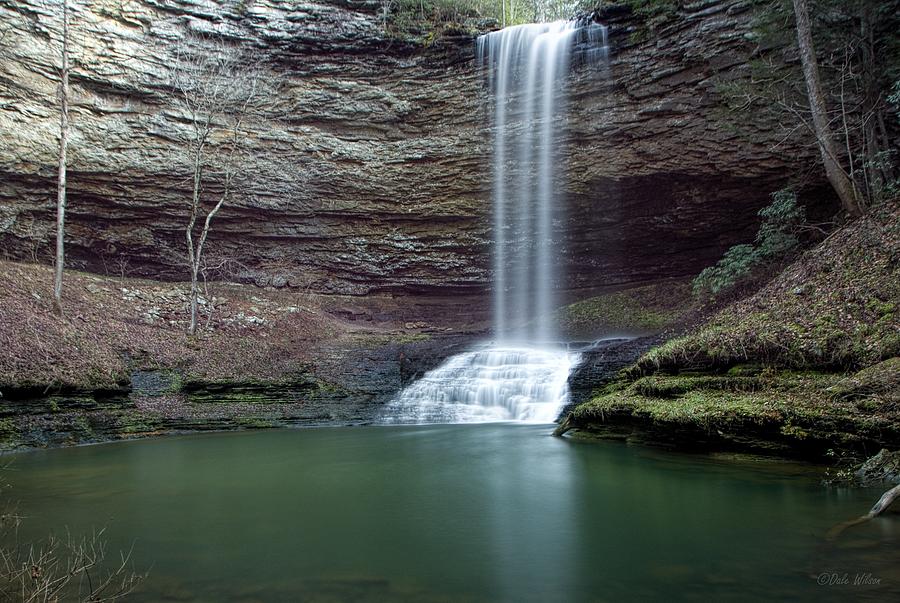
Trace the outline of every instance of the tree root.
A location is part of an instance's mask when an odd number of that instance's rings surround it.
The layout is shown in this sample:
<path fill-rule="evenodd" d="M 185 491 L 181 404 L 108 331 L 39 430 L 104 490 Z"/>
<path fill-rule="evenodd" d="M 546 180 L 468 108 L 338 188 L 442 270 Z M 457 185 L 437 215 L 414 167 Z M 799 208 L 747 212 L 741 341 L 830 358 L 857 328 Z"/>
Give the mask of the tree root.
<path fill-rule="evenodd" d="M 573 413 L 569 413 L 566 417 L 563 422 L 558 425 L 553 432 L 553 436 L 561 437 L 568 431 L 575 427 L 574 421 L 574 417 Z"/>
<path fill-rule="evenodd" d="M 842 532 L 848 528 L 867 522 L 881 514 L 891 506 L 900 495 L 900 485 L 897 485 L 884 493 L 867 514 L 860 517 L 837 525 L 830 529 L 825 537 L 830 541 L 838 537 Z"/>

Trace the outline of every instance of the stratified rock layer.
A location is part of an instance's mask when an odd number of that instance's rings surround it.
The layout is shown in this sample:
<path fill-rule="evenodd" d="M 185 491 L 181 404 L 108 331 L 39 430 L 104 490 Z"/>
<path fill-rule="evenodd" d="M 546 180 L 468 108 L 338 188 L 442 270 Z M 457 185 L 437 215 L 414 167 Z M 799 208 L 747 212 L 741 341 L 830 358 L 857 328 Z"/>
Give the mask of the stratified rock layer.
<path fill-rule="evenodd" d="M 135 0 L 74 2 L 68 244 L 70 263 L 90 270 L 172 279 L 185 278 L 183 232 L 190 189 L 188 163 L 176 141 L 187 126 L 166 85 L 179 46 L 195 42 L 189 33 L 216 34 L 259 51 L 282 84 L 266 118 L 253 123 L 252 191 L 240 195 L 216 217 L 210 243 L 211 264 L 229 260 L 226 278 L 328 293 L 362 295 L 374 292 L 438 295 L 483 294 L 490 282 L 490 127 L 483 73 L 475 62 L 473 39 L 445 37 L 425 48 L 385 36 L 375 3 L 320 0 L 299 4 L 285 0 Z M 751 143 L 723 125 L 716 83 L 742 76 L 754 47 L 747 40 L 751 17 L 747 1 L 713 0 L 687 3 L 676 18 L 642 42 L 632 42 L 635 18 L 619 16 L 611 22 L 612 59 L 608 69 L 575 65 L 571 81 L 572 99 L 566 156 L 560 162 L 560 180 L 568 198 L 567 217 L 557 225 L 566 240 L 564 288 L 574 294 L 698 272 L 731 244 L 753 237 L 756 212 L 793 172 L 813 164 L 812 149 L 789 139 L 772 151 L 783 134 L 776 125 L 746 116 L 745 130 L 758 132 Z M 9 256 L 48 258 L 53 228 L 57 115 L 54 108 L 59 46 L 58 18 L 37 0 L 0 0 L 2 30 L 0 76 L 0 242 Z M 513 116 L 507 127 L 522 127 Z"/>

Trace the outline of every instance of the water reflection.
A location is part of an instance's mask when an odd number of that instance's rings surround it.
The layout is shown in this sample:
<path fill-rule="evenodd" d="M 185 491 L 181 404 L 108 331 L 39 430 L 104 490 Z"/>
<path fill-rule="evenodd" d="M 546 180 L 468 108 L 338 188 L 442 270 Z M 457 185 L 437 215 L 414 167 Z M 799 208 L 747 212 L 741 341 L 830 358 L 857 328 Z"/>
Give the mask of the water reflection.
<path fill-rule="evenodd" d="M 193 436 L 16 455 L 11 482 L 29 517 L 25 535 L 39 535 L 68 526 L 76 532 L 107 523 L 111 549 L 135 547 L 135 563 L 153 569 L 140 600 L 207 600 L 512 601 L 824 599 L 882 599 L 898 595 L 897 519 L 890 516 L 853 529 L 833 544 L 822 537 L 831 526 L 865 511 L 880 492 L 823 489 L 818 469 L 791 463 L 728 460 L 673 454 L 610 443 L 588 444 L 550 437 L 546 426 L 495 424 L 322 429 Z M 820 586 L 815 581 L 822 574 L 872 574 L 880 585 Z"/>

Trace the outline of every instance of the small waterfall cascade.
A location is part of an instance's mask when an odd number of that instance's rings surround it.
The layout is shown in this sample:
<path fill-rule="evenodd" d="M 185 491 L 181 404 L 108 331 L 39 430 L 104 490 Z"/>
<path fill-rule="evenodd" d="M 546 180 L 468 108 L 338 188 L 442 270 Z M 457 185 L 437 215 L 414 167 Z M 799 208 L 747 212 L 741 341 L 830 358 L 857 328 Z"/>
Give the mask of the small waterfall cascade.
<path fill-rule="evenodd" d="M 456 355 L 408 387 L 389 405 L 390 415 L 388 421 L 402 423 L 471 423 L 516 420 L 526 422 L 548 423 L 554 421 L 562 408 L 568 402 L 568 374 L 578 356 L 563 350 L 523 348 L 487 347 L 482 349 Z"/>
<path fill-rule="evenodd" d="M 582 20 L 512 26 L 477 38 L 477 58 L 487 74 L 493 111 L 493 264 L 492 313 L 494 341 L 475 350 L 454 356 L 403 390 L 386 408 L 387 423 L 470 423 L 496 421 L 553 422 L 569 399 L 568 374 L 580 358 L 560 344 L 554 328 L 555 290 L 561 278 L 557 260 L 560 250 L 553 222 L 559 223 L 562 189 L 559 150 L 564 141 L 569 67 L 574 61 L 605 66 L 608 56 L 606 27 Z"/>

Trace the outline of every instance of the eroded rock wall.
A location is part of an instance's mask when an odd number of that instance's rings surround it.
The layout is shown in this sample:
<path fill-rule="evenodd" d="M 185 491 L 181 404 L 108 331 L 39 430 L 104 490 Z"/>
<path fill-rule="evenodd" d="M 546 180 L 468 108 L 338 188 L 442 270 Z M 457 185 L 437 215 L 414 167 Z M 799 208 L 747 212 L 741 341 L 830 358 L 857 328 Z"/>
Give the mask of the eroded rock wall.
<path fill-rule="evenodd" d="M 230 278 L 266 285 L 300 287 L 319 292 L 359 295 L 375 292 L 436 296 L 483 295 L 489 286 L 491 125 L 487 115 L 483 74 L 475 63 L 473 39 L 448 36 L 425 48 L 385 36 L 375 2 L 321 0 L 300 4 L 287 0 L 75 0 L 72 24 L 74 68 L 70 150 L 68 247 L 71 264 L 92 270 L 169 279 L 185 278 L 183 236 L 189 192 L 188 165 L 176 141 L 186 125 L 166 86 L 179 45 L 188 43 L 191 32 L 221 35 L 259 51 L 282 85 L 265 119 L 254 123 L 253 189 L 224 208 L 214 222 L 209 257 L 232 260 Z M 756 46 L 747 38 L 751 27 L 750 3 L 738 0 L 687 2 L 676 19 L 637 43 L 635 17 L 618 15 L 610 19 L 611 61 L 608 68 L 574 66 L 566 156 L 559 162 L 567 196 L 566 218 L 557 225 L 566 238 L 564 287 L 574 294 L 698 272 L 732 243 L 753 238 L 756 211 L 796 172 L 815 164 L 814 150 L 748 112 L 745 125 L 756 132 L 751 142 L 723 125 L 716 85 L 742 75 Z M 54 108 L 59 46 L 58 18 L 39 0 L 0 0 L 2 31 L 0 71 L 0 246 L 9 257 L 48 258 L 53 225 L 57 115 Z"/>

